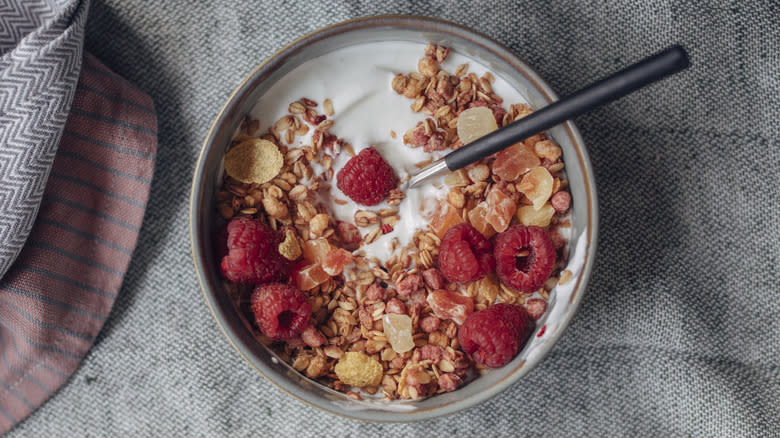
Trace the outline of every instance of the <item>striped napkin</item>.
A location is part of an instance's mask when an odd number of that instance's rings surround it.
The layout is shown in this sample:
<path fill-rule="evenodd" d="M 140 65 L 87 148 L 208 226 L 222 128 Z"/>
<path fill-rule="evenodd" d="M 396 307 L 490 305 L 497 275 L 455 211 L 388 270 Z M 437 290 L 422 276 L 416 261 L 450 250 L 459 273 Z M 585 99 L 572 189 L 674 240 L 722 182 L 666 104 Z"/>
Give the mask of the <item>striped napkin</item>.
<path fill-rule="evenodd" d="M 0 280 L 0 434 L 11 429 L 58 390 L 79 365 L 112 310 L 138 238 L 150 190 L 157 146 L 157 118 L 151 98 L 88 54 L 81 55 L 82 36 L 76 35 L 76 46 L 61 47 L 60 59 L 17 66 L 29 57 L 24 49 L 28 36 L 11 51 L 3 55 L 0 73 L 5 78 L 21 71 L 21 78 L 33 78 L 30 85 L 18 80 L 15 91 L 0 96 L 0 182 L 6 190 L 15 183 L 14 193 L 24 195 L 21 211 L 29 215 L 30 229 L 5 209 L 0 225 L 15 232 L 0 241 L 0 253 L 9 261 Z M 76 25 L 62 26 L 45 50 L 81 32 L 77 22 L 87 15 L 85 2 L 70 1 L 66 13 L 59 9 L 52 20 L 76 20 Z M 34 79 L 60 72 L 73 75 L 77 80 L 68 91 L 68 80 L 42 86 Z M 31 7 L 36 2 L 18 2 L 16 22 L 48 11 Z M 9 13 L 0 20 L 0 43 L 10 27 L 1 25 L 14 21 Z M 57 27 L 45 19 L 30 23 L 47 31 Z M 7 208 L 14 199 L 2 198 L 0 207 Z M 25 98 L 33 103 L 29 112 L 22 109 Z M 57 124 L 64 101 L 65 108 L 61 123 Z M 18 252 L 12 247 L 21 240 Z M 53 145 L 47 143 L 53 136 L 56 141 Z M 34 99 L 36 91 L 44 96 Z"/>

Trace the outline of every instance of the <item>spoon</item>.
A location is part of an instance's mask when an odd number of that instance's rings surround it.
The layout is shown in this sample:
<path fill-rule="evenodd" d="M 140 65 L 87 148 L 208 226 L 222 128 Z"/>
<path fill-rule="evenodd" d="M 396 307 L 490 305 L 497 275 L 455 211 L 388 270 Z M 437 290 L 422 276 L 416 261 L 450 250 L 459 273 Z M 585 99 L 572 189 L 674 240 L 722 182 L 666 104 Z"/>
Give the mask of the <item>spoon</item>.
<path fill-rule="evenodd" d="M 681 45 L 674 45 L 654 55 L 648 57 L 551 104 L 521 119 L 492 132 L 448 154 L 412 175 L 407 182 L 407 188 L 412 189 L 435 177 L 450 171 L 455 171 L 547 129 L 618 99 L 645 86 L 685 69 L 690 65 L 686 50 Z"/>

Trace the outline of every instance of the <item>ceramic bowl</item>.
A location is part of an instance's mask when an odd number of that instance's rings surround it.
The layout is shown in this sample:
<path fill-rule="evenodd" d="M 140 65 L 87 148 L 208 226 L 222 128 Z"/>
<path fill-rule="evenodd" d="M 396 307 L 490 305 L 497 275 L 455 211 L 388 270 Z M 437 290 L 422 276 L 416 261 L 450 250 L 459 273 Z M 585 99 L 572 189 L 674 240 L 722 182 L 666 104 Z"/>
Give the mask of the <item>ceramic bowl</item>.
<path fill-rule="evenodd" d="M 190 215 L 192 253 L 201 288 L 215 319 L 229 341 L 245 360 L 271 382 L 287 393 L 311 405 L 339 415 L 370 421 L 414 421 L 446 415 L 477 405 L 513 385 L 542 360 L 561 336 L 574 315 L 584 295 L 594 261 L 597 235 L 597 203 L 592 169 L 582 138 L 573 123 L 569 122 L 551 129 L 548 133 L 562 148 L 572 196 L 572 231 L 569 246 L 569 269 L 573 274 L 572 279 L 552 291 L 546 313 L 538 322 L 535 334 L 514 360 L 502 368 L 490 370 L 457 390 L 417 401 L 354 400 L 300 374 L 278 358 L 270 349 L 258 342 L 225 291 L 214 249 L 213 234 L 218 218 L 213 195 L 221 182 L 222 158 L 231 139 L 242 121 L 262 95 L 275 83 L 305 61 L 337 49 L 360 43 L 391 41 L 409 41 L 444 45 L 481 63 L 522 93 L 534 108 L 540 108 L 556 100 L 556 95 L 535 71 L 501 44 L 462 26 L 440 20 L 410 16 L 378 16 L 353 20 L 327 27 L 298 39 L 263 62 L 238 86 L 219 113 L 207 135 L 193 176 Z"/>

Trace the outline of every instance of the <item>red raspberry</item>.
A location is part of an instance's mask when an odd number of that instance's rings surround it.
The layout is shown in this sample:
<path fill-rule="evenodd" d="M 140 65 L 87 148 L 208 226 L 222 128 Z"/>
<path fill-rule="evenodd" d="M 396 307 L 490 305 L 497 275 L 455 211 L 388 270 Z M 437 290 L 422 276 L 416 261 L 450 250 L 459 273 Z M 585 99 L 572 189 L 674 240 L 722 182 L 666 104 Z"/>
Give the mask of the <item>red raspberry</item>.
<path fill-rule="evenodd" d="M 507 364 L 515 357 L 531 332 L 532 327 L 529 316 L 522 307 L 509 304 L 501 303 L 470 315 L 458 330 L 458 339 L 462 349 L 477 362 L 491 368 L 497 368 Z"/>
<path fill-rule="evenodd" d="M 497 235 L 495 239 L 495 248 L 496 272 L 503 283 L 519 291 L 529 293 L 538 290 L 550 276 L 555 263 L 556 253 L 549 235 L 542 227 L 516 225 Z"/>
<path fill-rule="evenodd" d="M 310 306 L 305 295 L 293 286 L 277 283 L 261 284 L 255 288 L 250 299 L 251 308 L 258 326 L 265 335 L 274 340 L 286 340 L 297 336 L 302 333 L 308 324 L 311 313 Z"/>
<path fill-rule="evenodd" d="M 447 231 L 442 240 L 439 251 L 439 263 L 442 274 L 450 281 L 463 282 L 479 280 L 496 267 L 491 243 L 477 230 L 471 224 L 464 222 L 454 226 Z"/>
<path fill-rule="evenodd" d="M 260 284 L 275 281 L 284 281 L 288 279 L 292 266 L 291 262 L 279 254 L 278 245 L 283 241 L 283 236 L 277 232 L 257 221 L 249 218 L 239 217 L 231 220 L 227 227 L 227 247 L 228 253 L 222 258 L 221 267 L 223 276 L 230 281 L 238 283 Z"/>
<path fill-rule="evenodd" d="M 388 192 L 397 186 L 398 179 L 392 168 L 374 148 L 366 148 L 347 162 L 337 175 L 337 186 L 341 191 L 358 204 L 370 206 L 378 204 L 387 196 Z"/>

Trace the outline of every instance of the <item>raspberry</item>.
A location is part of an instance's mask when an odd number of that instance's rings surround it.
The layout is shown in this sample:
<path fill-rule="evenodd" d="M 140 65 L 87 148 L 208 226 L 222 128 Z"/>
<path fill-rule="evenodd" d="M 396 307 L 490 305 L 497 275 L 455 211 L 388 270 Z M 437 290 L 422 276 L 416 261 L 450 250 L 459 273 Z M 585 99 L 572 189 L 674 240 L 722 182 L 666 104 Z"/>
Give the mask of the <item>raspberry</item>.
<path fill-rule="evenodd" d="M 286 281 L 289 277 L 292 263 L 279 254 L 278 247 L 284 236 L 256 220 L 243 217 L 231 219 L 227 227 L 227 247 L 228 253 L 222 258 L 221 267 L 223 276 L 230 281 L 238 283 L 260 284 L 275 281 Z"/>
<path fill-rule="evenodd" d="M 337 175 L 337 186 L 341 191 L 358 204 L 370 206 L 378 204 L 387 196 L 388 192 L 397 186 L 398 179 L 391 167 L 374 148 L 366 148 L 347 162 Z"/>
<path fill-rule="evenodd" d="M 531 332 L 532 327 L 530 318 L 522 307 L 509 304 L 501 303 L 470 315 L 459 329 L 458 338 L 461 348 L 477 362 L 491 368 L 497 368 L 507 364 L 515 357 Z"/>
<path fill-rule="evenodd" d="M 495 248 L 496 272 L 503 283 L 519 291 L 529 293 L 538 290 L 550 276 L 555 263 L 556 253 L 549 235 L 542 227 L 516 225 L 497 235 L 495 239 Z"/>
<path fill-rule="evenodd" d="M 311 312 L 310 306 L 305 295 L 293 286 L 277 283 L 261 284 L 255 288 L 250 299 L 251 308 L 258 326 L 265 335 L 275 340 L 286 340 L 301 334 L 308 325 Z"/>
<path fill-rule="evenodd" d="M 459 282 L 475 281 L 482 278 L 496 266 L 491 244 L 478 230 L 468 223 L 461 223 L 452 227 L 445 233 L 440 246 L 439 263 L 442 274 L 450 281 Z"/>

